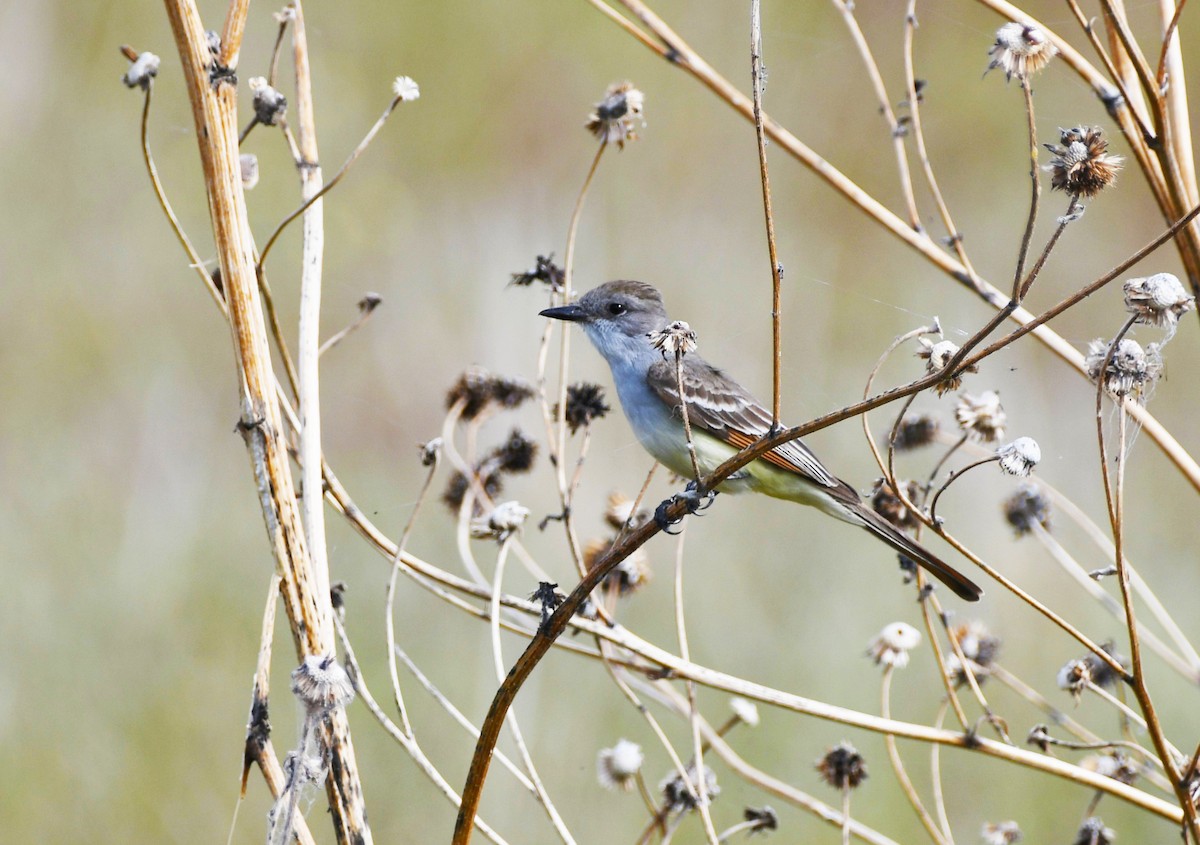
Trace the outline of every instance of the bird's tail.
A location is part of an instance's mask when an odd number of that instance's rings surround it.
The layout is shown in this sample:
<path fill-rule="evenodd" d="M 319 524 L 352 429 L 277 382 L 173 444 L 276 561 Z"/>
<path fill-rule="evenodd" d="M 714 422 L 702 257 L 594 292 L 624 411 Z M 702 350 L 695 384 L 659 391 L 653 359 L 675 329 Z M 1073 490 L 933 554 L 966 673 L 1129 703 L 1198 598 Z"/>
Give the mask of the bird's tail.
<path fill-rule="evenodd" d="M 922 567 L 952 590 L 958 596 L 968 601 L 976 601 L 984 594 L 981 588 L 957 570 L 944 562 L 872 510 L 862 505 L 857 511 L 864 527 L 875 536 Z"/>

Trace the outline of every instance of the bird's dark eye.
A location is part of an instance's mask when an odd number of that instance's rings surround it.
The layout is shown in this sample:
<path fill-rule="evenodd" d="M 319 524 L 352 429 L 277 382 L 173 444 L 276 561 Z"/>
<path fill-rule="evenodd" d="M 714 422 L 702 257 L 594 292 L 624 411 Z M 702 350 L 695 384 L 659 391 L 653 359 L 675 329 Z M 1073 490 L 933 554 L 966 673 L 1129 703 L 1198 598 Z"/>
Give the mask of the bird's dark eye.
<path fill-rule="evenodd" d="M 607 307 L 608 313 L 613 316 L 618 316 L 626 312 L 626 307 L 624 304 L 617 302 L 612 302 Z"/>

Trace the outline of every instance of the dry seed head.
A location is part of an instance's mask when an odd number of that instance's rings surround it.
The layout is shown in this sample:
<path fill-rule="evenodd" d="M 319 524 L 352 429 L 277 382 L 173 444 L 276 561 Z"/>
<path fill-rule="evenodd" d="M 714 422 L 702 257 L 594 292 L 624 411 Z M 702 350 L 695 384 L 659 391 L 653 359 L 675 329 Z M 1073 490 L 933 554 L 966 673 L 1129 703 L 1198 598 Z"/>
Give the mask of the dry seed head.
<path fill-rule="evenodd" d="M 747 699 L 735 696 L 730 699 L 730 706 L 735 716 L 740 721 L 750 727 L 757 727 L 760 720 L 758 709 L 755 703 Z"/>
<path fill-rule="evenodd" d="M 149 88 L 153 78 L 157 76 L 161 61 L 158 56 L 148 51 L 142 51 L 133 61 L 122 77 L 122 82 L 129 88 L 139 87 L 145 90 Z"/>
<path fill-rule="evenodd" d="M 308 655 L 301 665 L 291 673 L 292 691 L 310 713 L 329 711 L 347 704 L 354 698 L 355 693 L 352 681 L 333 655 Z"/>
<path fill-rule="evenodd" d="M 916 527 L 920 523 L 912 511 L 907 508 L 894 489 L 885 479 L 879 478 L 874 486 L 870 503 L 874 511 L 901 530 L 906 531 Z M 909 501 L 914 501 L 921 489 L 918 483 L 912 480 L 903 482 L 905 494 Z"/>
<path fill-rule="evenodd" d="M 1112 355 L 1104 374 L 1104 387 L 1107 393 L 1118 399 L 1129 397 L 1142 402 L 1147 392 L 1162 371 L 1162 361 L 1158 344 L 1148 344 L 1145 350 L 1133 339 L 1122 338 Z M 1085 364 L 1089 378 L 1097 381 L 1111 345 L 1102 339 L 1096 339 L 1089 343 Z"/>
<path fill-rule="evenodd" d="M 418 84 L 410 77 L 406 76 L 399 76 L 394 79 L 392 89 L 395 98 L 403 102 L 412 102 L 420 98 L 420 92 Z"/>
<path fill-rule="evenodd" d="M 1079 763 L 1082 768 L 1113 779 L 1130 786 L 1141 772 L 1129 756 L 1117 750 L 1116 752 L 1093 754 L 1086 757 Z"/>
<path fill-rule="evenodd" d="M 1016 822 L 1011 820 L 997 823 L 984 823 L 981 833 L 982 842 L 986 845 L 1012 845 L 1022 840 L 1023 836 Z"/>
<path fill-rule="evenodd" d="M 472 367 L 463 373 L 447 393 L 446 402 L 447 410 L 462 401 L 461 419 L 469 421 L 495 406 L 505 409 L 514 409 L 535 395 L 533 387 L 523 380 L 496 376 L 479 367 Z"/>
<path fill-rule="evenodd" d="M 995 43 L 989 51 L 991 58 L 987 71 L 1000 67 L 1009 81 L 1014 76 L 1023 80 L 1045 67 L 1058 52 L 1055 46 L 1039 28 L 1019 22 L 1010 22 L 997 29 Z"/>
<path fill-rule="evenodd" d="M 638 744 L 622 738 L 611 748 L 602 749 L 597 755 L 597 775 L 600 785 L 608 790 L 619 789 L 628 791 L 635 783 L 644 761 L 644 755 Z"/>
<path fill-rule="evenodd" d="M 1108 143 L 1099 127 L 1080 126 L 1069 129 L 1060 129 L 1060 145 L 1048 144 L 1044 145 L 1056 156 L 1043 169 L 1050 173 L 1052 188 L 1076 196 L 1093 197 L 1114 181 L 1123 161 L 1122 156 L 1107 154 Z"/>
<path fill-rule="evenodd" d="M 553 252 L 548 255 L 537 255 L 534 268 L 521 272 L 511 274 L 511 284 L 519 286 L 529 286 L 535 281 L 539 281 L 548 285 L 553 292 L 562 290 L 565 277 L 565 271 L 553 261 Z"/>
<path fill-rule="evenodd" d="M 854 789 L 869 777 L 864 759 L 850 743 L 843 741 L 827 751 L 825 755 L 816 761 L 815 767 L 824 781 L 837 789 Z"/>
<path fill-rule="evenodd" d="M 478 518 L 473 521 L 470 528 L 472 537 L 478 539 L 495 539 L 500 542 L 507 540 L 511 535 L 519 530 L 530 514 L 530 510 L 522 506 L 515 500 L 500 503 L 488 514 Z"/>
<path fill-rule="evenodd" d="M 418 452 L 421 464 L 426 467 L 434 465 L 437 461 L 440 455 L 443 444 L 442 437 L 436 437 L 426 442 L 418 445 Z"/>
<path fill-rule="evenodd" d="M 615 588 L 621 597 L 637 591 L 647 584 L 652 576 L 644 551 L 640 547 L 616 565 L 605 578 L 604 582 L 607 587 Z M 590 571 L 613 545 L 611 540 L 592 540 L 586 546 L 583 553 L 585 567 Z"/>
<path fill-rule="evenodd" d="M 595 106 L 584 126 L 603 144 L 614 143 L 622 150 L 626 142 L 638 140 L 637 129 L 646 125 L 643 116 L 644 94 L 627 81 L 609 86 L 602 101 Z"/>
<path fill-rule="evenodd" d="M 690 793 L 682 777 L 676 772 L 670 772 L 659 784 L 668 813 L 682 812 L 695 809 L 697 805 L 695 799 Z M 719 795 L 720 789 L 715 772 L 707 766 L 702 766 L 702 773 L 706 794 L 711 799 Z M 697 771 L 694 763 L 686 768 L 688 781 L 694 785 L 697 781 Z"/>
<path fill-rule="evenodd" d="M 764 806 L 760 809 L 751 807 L 744 808 L 744 820 L 751 823 L 750 832 L 764 832 L 777 830 L 779 825 L 777 813 L 769 806 Z"/>
<path fill-rule="evenodd" d="M 981 394 L 975 395 L 965 393 L 960 396 L 955 409 L 955 417 L 960 426 L 969 437 L 977 441 L 986 443 L 998 441 L 1005 434 L 1006 414 L 995 391 L 986 391 Z"/>
<path fill-rule="evenodd" d="M 1137 322 L 1173 330 L 1180 316 L 1192 308 L 1194 304 L 1194 297 L 1188 294 L 1177 277 L 1169 273 L 1158 273 L 1148 277 L 1129 279 L 1123 284 L 1127 312 L 1137 315 Z"/>
<path fill-rule="evenodd" d="M 1072 659 L 1059 670 L 1056 677 L 1056 682 L 1059 688 L 1071 693 L 1077 703 L 1091 679 L 1091 671 L 1089 663 L 1085 660 L 1077 659 Z"/>
<path fill-rule="evenodd" d="M 259 163 L 256 155 L 252 153 L 244 153 L 239 156 L 240 176 L 244 190 L 251 190 L 259 183 Z"/>
<path fill-rule="evenodd" d="M 997 451 L 1000 469 L 1007 474 L 1020 477 L 1028 477 L 1041 458 L 1040 448 L 1034 439 L 1027 437 L 1020 437 L 1001 447 Z"/>
<path fill-rule="evenodd" d="M 1028 483 L 1022 485 L 1004 504 L 1005 518 L 1015 530 L 1018 537 L 1033 532 L 1035 524 L 1049 531 L 1051 510 L 1049 500 L 1036 484 Z"/>
<path fill-rule="evenodd" d="M 696 332 L 690 329 L 689 324 L 683 321 L 674 321 L 664 329 L 646 334 L 652 346 L 662 352 L 664 358 L 685 355 L 695 351 L 698 347 Z"/>
<path fill-rule="evenodd" d="M 1078 830 L 1074 845 L 1111 845 L 1117 836 L 1114 831 L 1106 827 L 1100 817 L 1092 817 L 1085 820 Z"/>
<path fill-rule="evenodd" d="M 604 515 L 605 521 L 614 529 L 619 531 L 623 529 L 627 523 L 634 527 L 640 525 L 649 516 L 643 511 L 635 515 L 633 510 L 635 502 L 619 491 L 612 491 L 607 498 L 607 505 Z"/>
<path fill-rule="evenodd" d="M 285 96 L 276 89 L 270 86 L 264 77 L 259 76 L 248 79 L 248 85 L 253 94 L 252 103 L 256 118 L 260 124 L 271 126 L 277 125 L 286 113 L 287 101 Z"/>
<path fill-rule="evenodd" d="M 499 472 L 514 474 L 525 473 L 532 469 L 537 456 L 538 444 L 522 432 L 520 428 L 514 426 L 504 443 L 492 450 L 484 460 L 480 466 L 494 467 Z"/>
<path fill-rule="evenodd" d="M 932 444 L 935 440 L 939 430 L 940 424 L 937 418 L 928 414 L 918 414 L 904 417 L 896 433 L 894 446 L 897 451 L 908 451 Z"/>
<path fill-rule="evenodd" d="M 902 668 L 909 663 L 909 652 L 920 644 L 921 636 L 917 628 L 902 622 L 894 622 L 884 627 L 877 636 L 870 641 L 866 654 L 878 665 Z"/>
<path fill-rule="evenodd" d="M 921 336 L 918 340 L 920 347 L 916 353 L 917 357 L 926 360 L 926 373 L 931 374 L 941 371 L 953 358 L 959 352 L 959 346 L 950 341 L 944 340 L 935 342 Z M 970 372 L 977 372 L 977 367 L 972 366 L 959 370 L 959 373 L 936 384 L 934 388 L 939 396 L 951 391 L 956 390 L 961 386 L 963 373 Z"/>
<path fill-rule="evenodd" d="M 603 389 L 600 385 L 584 382 L 568 385 L 564 418 L 572 433 L 575 434 L 579 428 L 588 426 L 593 420 L 604 417 L 611 409 L 605 402 Z M 555 416 L 557 416 L 557 405 L 555 405 Z"/>

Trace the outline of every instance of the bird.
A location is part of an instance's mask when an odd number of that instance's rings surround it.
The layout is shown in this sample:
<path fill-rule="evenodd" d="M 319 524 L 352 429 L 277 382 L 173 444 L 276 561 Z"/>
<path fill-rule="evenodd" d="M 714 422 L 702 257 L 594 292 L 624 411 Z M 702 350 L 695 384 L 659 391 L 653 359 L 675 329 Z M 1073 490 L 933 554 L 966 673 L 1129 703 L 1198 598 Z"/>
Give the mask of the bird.
<path fill-rule="evenodd" d="M 773 415 L 734 379 L 693 352 L 680 359 L 683 393 L 681 401 L 675 355 L 668 357 L 652 343 L 650 336 L 671 325 L 661 293 L 653 286 L 640 281 L 618 280 L 599 285 L 570 304 L 543 309 L 539 315 L 579 325 L 609 366 L 622 409 L 639 443 L 659 462 L 683 478 L 694 476 L 680 404 L 685 401 L 698 468 L 706 474 L 772 430 Z M 811 506 L 839 520 L 860 527 L 928 571 L 962 599 L 975 602 L 983 595 L 980 587 L 869 508 L 853 487 L 833 474 L 799 438 L 777 446 L 726 479 L 716 489 L 721 492 L 751 491 Z"/>

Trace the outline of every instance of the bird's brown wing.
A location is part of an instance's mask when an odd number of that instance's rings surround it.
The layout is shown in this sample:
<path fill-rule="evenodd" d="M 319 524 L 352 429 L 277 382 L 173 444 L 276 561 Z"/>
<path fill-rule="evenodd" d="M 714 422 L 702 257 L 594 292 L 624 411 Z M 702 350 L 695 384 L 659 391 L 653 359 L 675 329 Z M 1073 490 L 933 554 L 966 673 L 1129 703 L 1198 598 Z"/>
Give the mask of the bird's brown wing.
<path fill-rule="evenodd" d="M 717 368 L 695 355 L 688 355 L 682 361 L 682 378 L 690 424 L 739 449 L 745 448 L 759 439 L 771 429 L 771 414 L 747 391 Z M 762 459 L 782 469 L 796 473 L 832 492 L 848 490 L 854 502 L 860 501 L 858 495 L 847 485 L 831 473 L 801 441 L 793 440 L 766 453 Z M 680 417 L 680 402 L 675 362 L 671 360 L 662 360 L 650 366 L 647 377 L 649 386 L 662 401 L 670 405 Z"/>

